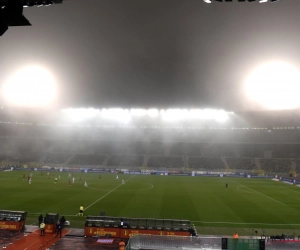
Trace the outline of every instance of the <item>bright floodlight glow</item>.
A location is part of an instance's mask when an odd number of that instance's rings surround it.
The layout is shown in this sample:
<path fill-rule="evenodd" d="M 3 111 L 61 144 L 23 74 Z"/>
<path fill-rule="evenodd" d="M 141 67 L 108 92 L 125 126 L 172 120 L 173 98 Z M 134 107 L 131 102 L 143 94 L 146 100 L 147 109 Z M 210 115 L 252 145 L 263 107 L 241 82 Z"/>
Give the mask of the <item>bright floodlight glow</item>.
<path fill-rule="evenodd" d="M 115 108 L 112 108 L 108 109 L 102 109 L 101 112 L 101 117 L 108 120 L 113 120 L 126 123 L 129 122 L 131 117 L 130 113 L 128 109 Z"/>
<path fill-rule="evenodd" d="M 145 116 L 147 114 L 147 110 L 143 109 L 131 109 L 130 112 L 131 115 L 134 116 L 139 116 L 137 117 Z"/>
<path fill-rule="evenodd" d="M 19 106 L 35 107 L 48 106 L 53 102 L 56 96 L 56 86 L 54 78 L 51 73 L 42 67 L 36 66 L 29 66 L 31 67 L 26 67 L 17 72 L 13 76 L 9 77 L 3 86 L 2 93 L 3 97 L 10 105 Z"/>
<path fill-rule="evenodd" d="M 74 108 L 69 108 L 67 109 L 63 109 L 62 111 L 66 116 L 69 119 L 74 122 L 78 122 L 93 118 L 100 114 L 100 110 L 99 109 L 87 108 L 89 109 L 83 108 L 78 108 L 72 109 Z"/>
<path fill-rule="evenodd" d="M 147 111 L 147 115 L 153 118 L 157 117 L 159 115 L 159 111 L 156 109 L 148 109 Z"/>
<path fill-rule="evenodd" d="M 109 120 L 118 122 L 125 123 L 132 121 L 137 117 L 142 118 L 146 117 L 150 117 L 151 119 L 162 118 L 162 120 L 169 122 L 187 121 L 202 120 L 213 120 L 223 122 L 229 119 L 229 115 L 233 112 L 227 112 L 223 110 L 205 109 L 201 110 L 202 109 L 169 109 L 165 110 L 149 109 L 129 109 L 114 108 L 102 109 L 102 110 L 90 108 L 89 109 L 81 108 L 76 108 L 74 109 L 70 108 L 62 110 L 62 113 L 71 121 L 77 122 L 82 121 L 89 119 L 96 118 L 100 118 L 104 120 Z"/>
<path fill-rule="evenodd" d="M 300 90 L 300 74 L 299 70 L 295 67 L 289 64 L 281 62 L 273 62 L 261 65 L 252 72 L 249 76 L 246 82 L 246 92 L 250 99 L 260 104 L 265 108 L 273 110 L 292 109 L 300 107 L 300 100 L 299 96 Z"/>
<path fill-rule="evenodd" d="M 183 120 L 188 118 L 188 112 L 187 110 L 175 109 L 170 109 L 166 110 L 161 110 L 160 114 L 161 114 L 162 119 L 168 121 L 176 121 Z"/>
<path fill-rule="evenodd" d="M 160 114 L 161 114 L 162 119 L 166 121 L 172 121 L 193 120 L 214 120 L 222 122 L 228 120 L 228 113 L 223 110 L 203 109 L 204 110 L 198 109 L 193 109 L 189 110 L 185 109 L 169 109 L 167 110 L 161 110 Z"/>

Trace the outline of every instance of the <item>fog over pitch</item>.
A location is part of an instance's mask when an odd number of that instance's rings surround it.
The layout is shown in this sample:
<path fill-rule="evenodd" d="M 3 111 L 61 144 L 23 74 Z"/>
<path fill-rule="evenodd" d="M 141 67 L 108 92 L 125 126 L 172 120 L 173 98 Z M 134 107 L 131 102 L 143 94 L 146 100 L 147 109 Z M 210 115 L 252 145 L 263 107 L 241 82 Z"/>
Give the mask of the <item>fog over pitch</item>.
<path fill-rule="evenodd" d="M 243 3 L 236 2 L 207 4 L 199 0 L 125 0 L 66 0 L 63 4 L 40 8 L 25 8 L 24 15 L 32 22 L 32 27 L 11 27 L 0 41 L 0 84 L 3 85 L 7 78 L 23 67 L 30 65 L 39 65 L 51 72 L 55 78 L 58 87 L 56 105 L 62 108 L 73 107 L 100 107 L 183 108 L 220 108 L 233 111 L 266 108 L 249 101 L 245 91 L 245 82 L 250 73 L 261 64 L 276 61 L 285 62 L 299 70 L 300 44 L 300 33 L 298 32 L 300 1 L 290 0 L 282 0 L 275 4 Z"/>

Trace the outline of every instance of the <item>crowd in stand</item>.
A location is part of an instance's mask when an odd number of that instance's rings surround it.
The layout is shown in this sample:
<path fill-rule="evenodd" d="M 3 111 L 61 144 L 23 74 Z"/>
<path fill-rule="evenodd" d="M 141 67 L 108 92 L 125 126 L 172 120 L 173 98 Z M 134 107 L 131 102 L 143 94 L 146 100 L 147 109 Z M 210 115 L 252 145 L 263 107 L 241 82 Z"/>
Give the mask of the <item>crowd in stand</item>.
<path fill-rule="evenodd" d="M 122 167 L 126 167 L 130 166 L 135 167 L 141 167 L 143 164 L 144 157 L 141 155 L 112 155 L 109 159 L 107 163 L 107 166 Z"/>
<path fill-rule="evenodd" d="M 265 172 L 282 173 L 289 173 L 291 170 L 291 163 L 292 165 L 291 159 L 260 159 L 261 167 Z"/>
<path fill-rule="evenodd" d="M 300 144 L 243 144 L 225 143 L 221 144 L 188 142 L 188 143 L 183 142 L 141 141 L 74 141 L 33 139 L 9 138 L 0 138 L 0 164 L 26 164 L 30 162 L 34 162 L 46 165 L 56 164 L 75 165 L 87 165 L 115 167 L 130 167 L 169 168 L 187 168 L 197 170 L 220 170 L 224 169 L 245 170 L 262 170 L 269 173 L 288 173 L 291 171 L 300 171 Z"/>
<path fill-rule="evenodd" d="M 189 156 L 188 159 L 188 167 L 192 169 L 199 170 L 203 170 L 207 171 L 210 170 L 225 170 L 225 167 L 222 161 L 219 157 L 217 158 L 201 157 Z"/>
<path fill-rule="evenodd" d="M 212 157 L 230 157 L 234 156 L 234 146 L 230 144 L 228 144 L 225 146 L 221 144 L 222 145 L 215 144 L 217 145 L 211 144 L 203 144 L 201 150 L 203 156 Z"/>
<path fill-rule="evenodd" d="M 149 145 L 149 153 L 150 155 L 154 155 L 163 154 L 164 150 L 164 144 L 160 142 L 154 142 L 150 144 Z"/>
<path fill-rule="evenodd" d="M 252 158 L 226 158 L 226 163 L 227 161 L 228 166 L 230 169 L 241 170 L 251 170 L 256 168 L 255 164 Z"/>
<path fill-rule="evenodd" d="M 151 155 L 148 160 L 148 162 L 147 167 L 152 168 L 166 169 L 171 168 L 180 168 L 184 167 L 184 163 L 182 157 L 180 156 L 167 156 L 155 155 Z"/>
<path fill-rule="evenodd" d="M 86 154 L 85 154 L 75 154 L 73 157 L 72 156 L 68 162 L 68 165 L 102 165 L 105 159 L 105 155 Z"/>
<path fill-rule="evenodd" d="M 47 163 L 58 164 L 62 164 L 66 163 L 68 159 L 73 155 L 69 153 L 47 153 L 43 161 L 43 162 L 47 164 Z"/>

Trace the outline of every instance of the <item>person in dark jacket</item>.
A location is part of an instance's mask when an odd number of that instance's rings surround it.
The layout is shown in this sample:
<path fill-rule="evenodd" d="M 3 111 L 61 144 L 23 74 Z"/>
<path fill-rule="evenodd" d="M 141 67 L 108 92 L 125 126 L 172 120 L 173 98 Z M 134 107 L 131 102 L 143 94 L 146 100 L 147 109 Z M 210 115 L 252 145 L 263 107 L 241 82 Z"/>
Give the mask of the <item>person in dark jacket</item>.
<path fill-rule="evenodd" d="M 63 227 L 61 223 L 59 223 L 57 227 L 57 231 L 56 238 L 59 234 L 60 236 L 61 239 L 62 231 L 62 227 Z"/>
<path fill-rule="evenodd" d="M 38 219 L 39 227 L 40 225 L 43 221 L 43 215 L 41 213 L 38 218 Z"/>
<path fill-rule="evenodd" d="M 64 227 L 66 220 L 64 216 L 62 216 L 59 221 L 62 226 Z"/>

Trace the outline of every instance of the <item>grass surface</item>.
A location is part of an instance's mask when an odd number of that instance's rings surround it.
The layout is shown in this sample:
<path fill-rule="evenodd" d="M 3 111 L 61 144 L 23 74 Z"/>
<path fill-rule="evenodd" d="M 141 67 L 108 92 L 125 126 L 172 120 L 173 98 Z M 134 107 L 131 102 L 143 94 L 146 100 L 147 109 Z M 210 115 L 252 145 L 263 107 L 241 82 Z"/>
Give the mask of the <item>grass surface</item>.
<path fill-rule="evenodd" d="M 105 211 L 107 216 L 158 218 L 173 219 L 187 219 L 196 225 L 199 234 L 226 234 L 230 235 L 236 230 L 242 235 L 254 235 L 257 230 L 259 235 L 265 232 L 269 234 L 300 234 L 300 191 L 299 187 L 264 179 L 229 178 L 170 176 L 120 175 L 118 181 L 115 174 L 102 174 L 100 179 L 99 174 L 73 173 L 76 182 L 68 187 L 68 173 L 51 172 L 48 180 L 46 173 L 23 171 L 10 171 L 8 172 L 0 172 L 0 210 L 15 210 L 28 212 L 26 224 L 37 224 L 37 218 L 40 213 L 58 213 L 65 216 L 71 223 L 71 227 L 84 227 L 85 218 L 76 216 L 79 211 L 79 207 L 82 203 L 85 209 L 84 215 L 99 215 L 101 210 Z M 32 184 L 28 184 L 27 177 L 29 173 L 33 173 Z M 61 177 L 57 184 L 54 184 L 54 178 L 59 176 Z M 89 184 L 88 189 L 83 186 L 84 180 Z M 126 181 L 125 185 L 120 184 L 122 179 Z M 228 190 L 225 189 L 225 183 L 229 184 Z M 23 174 L 27 174 L 23 181 Z M 82 182 L 78 183 L 81 177 Z"/>

